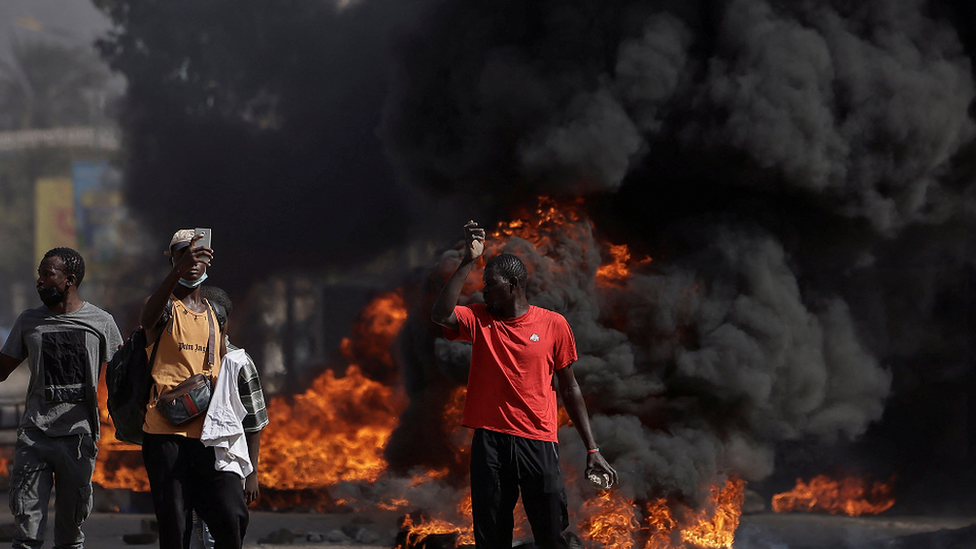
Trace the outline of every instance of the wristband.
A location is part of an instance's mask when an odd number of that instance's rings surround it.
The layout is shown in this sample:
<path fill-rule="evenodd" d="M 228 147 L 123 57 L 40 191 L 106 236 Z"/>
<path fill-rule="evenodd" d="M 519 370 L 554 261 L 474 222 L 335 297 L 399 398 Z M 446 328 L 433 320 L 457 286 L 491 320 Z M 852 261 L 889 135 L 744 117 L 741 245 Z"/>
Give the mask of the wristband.
<path fill-rule="evenodd" d="M 591 454 L 600 452 L 600 450 L 599 448 L 595 448 L 593 449 L 589 449 L 587 450 L 587 454 Z"/>

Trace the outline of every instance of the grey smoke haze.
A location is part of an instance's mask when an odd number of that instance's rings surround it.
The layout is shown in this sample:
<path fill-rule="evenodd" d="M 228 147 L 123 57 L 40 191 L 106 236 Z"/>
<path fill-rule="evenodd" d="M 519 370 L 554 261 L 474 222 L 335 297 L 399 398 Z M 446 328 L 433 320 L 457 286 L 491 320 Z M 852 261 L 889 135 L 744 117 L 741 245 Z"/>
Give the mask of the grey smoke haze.
<path fill-rule="evenodd" d="M 946 260 L 941 281 L 918 276 L 892 258 L 930 248 L 942 225 L 973 226 L 972 178 L 956 164 L 976 135 L 969 109 L 975 93 L 970 59 L 948 14 L 917 0 L 891 0 L 862 3 L 735 0 L 728 2 L 443 2 L 401 49 L 381 132 L 400 179 L 439 195 L 479 201 L 485 211 L 504 221 L 510 204 L 523 204 L 538 194 L 589 197 L 598 228 L 658 257 L 617 290 L 594 285 L 599 249 L 587 227 L 576 236 L 558 235 L 544 255 L 515 238 L 505 247 L 530 264 L 530 302 L 565 313 L 574 328 L 581 356 L 575 367 L 592 411 L 598 439 L 624 478 L 624 490 L 640 499 L 669 494 L 694 503 L 711 483 L 732 472 L 754 482 L 772 475 L 781 443 L 836 445 L 856 440 L 882 419 L 896 376 L 923 367 L 921 335 L 908 336 L 918 324 L 951 325 L 932 297 L 951 290 L 968 267 L 972 238 L 954 229 L 957 245 L 941 243 Z M 446 373 L 456 379 L 468 361 L 466 347 L 435 338 L 421 361 L 406 364 L 409 376 Z M 456 265 L 456 252 L 447 252 L 432 276 L 434 288 Z M 954 340 L 929 351 L 943 357 L 969 348 Z M 576 435 L 563 431 L 564 456 L 580 454 Z M 410 452 L 392 443 L 387 455 L 411 463 Z M 404 425 L 393 441 L 410 439 L 411 427 Z M 903 332 L 915 345 L 898 341 L 890 333 Z M 934 366 L 958 373 L 958 362 Z M 901 362 L 894 371 L 888 362 L 897 353 Z M 934 228 L 921 238 L 917 227 Z"/>
<path fill-rule="evenodd" d="M 731 146 L 747 152 L 761 167 L 777 169 L 788 186 L 833 198 L 843 215 L 867 218 L 879 231 L 893 231 L 913 221 L 941 221 L 958 209 L 957 196 L 937 179 L 948 171 L 950 157 L 973 138 L 974 124 L 967 111 L 974 92 L 969 61 L 949 21 L 933 21 L 924 15 L 925 2 L 914 0 L 869 2 L 843 13 L 816 3 L 803 3 L 795 9 L 754 0 L 737 0 L 729 5 L 718 38 L 718 55 L 709 60 L 708 75 L 698 92 L 699 109 L 725 111 L 725 121 L 705 127 L 700 137 L 704 142 Z"/>

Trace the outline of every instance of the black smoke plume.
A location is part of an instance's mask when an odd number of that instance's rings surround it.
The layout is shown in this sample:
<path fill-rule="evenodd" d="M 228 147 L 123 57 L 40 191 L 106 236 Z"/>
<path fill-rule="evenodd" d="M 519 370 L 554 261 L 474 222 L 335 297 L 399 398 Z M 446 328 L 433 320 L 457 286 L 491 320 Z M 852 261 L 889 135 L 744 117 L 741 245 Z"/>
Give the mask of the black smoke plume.
<path fill-rule="evenodd" d="M 576 368 L 589 400 L 598 435 L 634 496 L 669 493 L 694 501 L 709 482 L 733 472 L 753 481 L 768 478 L 780 464 L 801 468 L 883 462 L 909 477 L 933 466 L 968 466 L 975 419 L 965 397 L 974 388 L 970 337 L 973 231 L 973 7 L 962 1 L 592 0 L 402 2 L 361 0 L 341 9 L 331 2 L 136 2 L 104 1 L 117 27 L 102 43 L 103 54 L 130 82 L 122 118 L 128 200 L 159 235 L 161 248 L 177 226 L 212 225 L 218 257 L 241 285 L 281 268 L 312 268 L 365 259 L 406 239 L 404 227 L 451 242 L 450 230 L 472 217 L 490 226 L 544 196 L 585 198 L 586 223 L 549 256 L 516 239 L 508 245 L 535 263 L 559 265 L 560 271 L 537 270 L 533 302 L 566 313 L 578 335 L 582 357 Z M 445 447 L 421 393 L 463 380 L 465 348 L 446 344 L 427 323 L 429 301 L 457 258 L 451 250 L 414 285 L 416 309 L 402 338 L 406 382 L 414 401 L 387 451 L 394 467 L 405 469 L 422 459 L 412 449 Z M 593 280 L 604 242 L 627 243 L 635 254 L 655 257 L 618 291 L 596 291 Z M 578 442 L 568 436 L 565 454 L 579 453 Z"/>
<path fill-rule="evenodd" d="M 960 466 L 972 444 L 967 412 L 961 386 L 972 390 L 969 282 L 972 278 L 973 149 L 971 23 L 958 18 L 972 9 L 946 3 L 896 0 L 855 3 L 752 0 L 682 2 L 566 1 L 441 2 L 401 46 L 381 131 L 399 176 L 416 187 L 478 205 L 488 219 L 508 220 L 512 204 L 532 204 L 538 195 L 583 198 L 599 237 L 657 258 L 616 294 L 597 290 L 592 277 L 599 259 L 571 253 L 542 258 L 530 245 L 508 243 L 535 264 L 566 263 L 555 269 L 539 267 L 533 301 L 570 317 L 583 354 L 576 369 L 589 401 L 598 438 L 624 474 L 626 490 L 641 498 L 668 493 L 694 501 L 709 484 L 731 473 L 756 481 L 770 477 L 779 462 L 813 475 L 828 467 L 852 467 L 880 474 L 898 471 L 909 478 L 947 458 L 920 449 L 935 443 L 962 446 L 947 462 Z M 433 332 L 435 357 L 414 363 L 422 372 L 463 370 L 466 354 Z M 939 427 L 898 430 L 899 418 L 933 414 L 931 404 L 940 399 L 963 404 L 946 406 Z M 417 435 L 405 424 L 387 451 L 394 462 L 413 463 L 415 456 L 395 442 Z M 457 260 L 447 252 L 431 279 L 445 279 Z M 562 243 L 599 254 L 599 242 Z M 552 272 L 579 274 L 570 280 L 550 280 Z M 579 450 L 575 435 L 564 437 L 570 452 Z M 883 453 L 908 442 L 914 450 Z M 609 317 L 624 309 L 624 321 Z"/>
<path fill-rule="evenodd" d="M 242 290 L 264 275 L 290 268 L 314 269 L 363 260 L 403 241 L 408 218 L 407 194 L 397 186 L 375 133 L 387 87 L 389 36 L 395 26 L 407 22 L 409 10 L 391 1 L 361 2 L 342 8 L 330 1 L 244 2 L 142 2 L 122 0 L 104 3 L 115 28 L 98 43 L 103 55 L 129 81 L 120 121 L 125 135 L 124 165 L 127 201 L 155 235 L 162 251 L 174 229 L 208 225 L 214 230 L 215 270 L 233 274 L 220 283 Z"/>

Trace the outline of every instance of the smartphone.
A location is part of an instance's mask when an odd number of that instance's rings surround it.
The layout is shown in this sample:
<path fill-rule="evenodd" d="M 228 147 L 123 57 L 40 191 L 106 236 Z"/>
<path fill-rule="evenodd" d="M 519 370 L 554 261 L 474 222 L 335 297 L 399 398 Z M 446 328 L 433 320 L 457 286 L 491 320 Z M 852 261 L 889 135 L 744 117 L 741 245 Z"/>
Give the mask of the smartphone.
<path fill-rule="evenodd" d="M 195 246 L 200 247 L 211 247 L 211 228 L 194 228 L 194 235 L 204 235 L 196 242 Z M 206 261 L 209 263 L 209 260 Z"/>

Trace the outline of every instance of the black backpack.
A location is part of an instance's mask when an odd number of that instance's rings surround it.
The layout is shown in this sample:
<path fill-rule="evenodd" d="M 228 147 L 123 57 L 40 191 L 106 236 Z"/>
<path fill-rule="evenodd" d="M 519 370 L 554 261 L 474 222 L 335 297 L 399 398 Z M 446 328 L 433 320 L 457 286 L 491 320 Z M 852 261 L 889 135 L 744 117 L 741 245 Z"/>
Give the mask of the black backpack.
<path fill-rule="evenodd" d="M 147 360 L 145 349 L 148 345 L 145 330 L 140 326 L 134 330 L 129 337 L 108 363 L 106 368 L 107 404 L 108 410 L 115 428 L 115 437 L 120 441 L 141 445 L 143 441 L 143 428 L 146 407 L 149 401 L 153 380 L 151 373 L 158 345 L 154 346 L 151 357 Z M 221 305 L 208 301 L 214 311 L 221 331 L 226 323 L 226 313 Z M 171 302 L 167 302 L 165 310 L 159 322 L 159 337 L 171 316 Z"/>
<path fill-rule="evenodd" d="M 151 374 L 151 365 L 155 358 L 156 347 L 154 347 L 151 359 L 147 360 L 146 354 L 147 340 L 145 330 L 140 326 L 133 331 L 130 336 L 108 363 L 106 368 L 107 406 L 115 428 L 115 436 L 119 441 L 142 445 L 143 439 L 143 423 L 153 381 Z"/>

